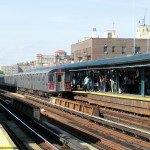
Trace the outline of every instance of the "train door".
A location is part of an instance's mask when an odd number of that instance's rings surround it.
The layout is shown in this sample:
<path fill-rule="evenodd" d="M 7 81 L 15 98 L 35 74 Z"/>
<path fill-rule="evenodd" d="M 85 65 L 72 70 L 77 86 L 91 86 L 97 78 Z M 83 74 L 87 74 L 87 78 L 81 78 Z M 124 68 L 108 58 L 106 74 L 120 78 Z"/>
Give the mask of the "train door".
<path fill-rule="evenodd" d="M 35 90 L 35 80 L 36 82 L 35 78 L 35 74 L 33 74 L 32 80 L 33 90 Z"/>
<path fill-rule="evenodd" d="M 42 87 L 43 84 L 43 80 L 42 82 L 43 76 L 42 72 L 41 74 L 40 72 L 40 77 L 39 90 L 42 91 L 43 91 L 43 85 Z"/>
<path fill-rule="evenodd" d="M 40 72 L 38 75 L 38 90 L 41 90 L 42 88 L 42 74 Z"/>
<path fill-rule="evenodd" d="M 57 73 L 56 74 L 56 91 L 64 91 L 65 75 L 65 73 L 61 72 Z"/>
<path fill-rule="evenodd" d="M 31 76 L 30 84 L 30 88 L 33 89 L 33 74 L 29 75 Z"/>
<path fill-rule="evenodd" d="M 23 88 L 24 86 L 24 75 L 22 75 L 21 87 Z"/>
<path fill-rule="evenodd" d="M 42 75 L 42 91 L 45 91 L 45 87 L 46 79 L 46 74 L 44 72 Z"/>

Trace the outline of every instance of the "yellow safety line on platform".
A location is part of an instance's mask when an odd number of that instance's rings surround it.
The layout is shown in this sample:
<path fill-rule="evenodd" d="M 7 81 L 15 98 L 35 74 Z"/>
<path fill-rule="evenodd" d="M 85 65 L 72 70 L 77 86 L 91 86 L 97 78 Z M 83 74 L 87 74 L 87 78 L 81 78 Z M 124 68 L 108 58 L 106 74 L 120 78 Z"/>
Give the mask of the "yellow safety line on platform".
<path fill-rule="evenodd" d="M 119 98 L 128 99 L 142 100 L 145 101 L 150 101 L 150 98 L 140 98 L 136 97 L 124 96 L 116 95 L 112 94 L 100 93 L 96 92 L 92 92 L 78 91 L 72 91 L 75 93 L 87 93 L 97 95 L 101 95 L 106 96 Z"/>
<path fill-rule="evenodd" d="M 1 129 L 0 130 L 0 149 L 3 150 L 3 149 L 6 150 L 14 150 L 9 142 Z"/>

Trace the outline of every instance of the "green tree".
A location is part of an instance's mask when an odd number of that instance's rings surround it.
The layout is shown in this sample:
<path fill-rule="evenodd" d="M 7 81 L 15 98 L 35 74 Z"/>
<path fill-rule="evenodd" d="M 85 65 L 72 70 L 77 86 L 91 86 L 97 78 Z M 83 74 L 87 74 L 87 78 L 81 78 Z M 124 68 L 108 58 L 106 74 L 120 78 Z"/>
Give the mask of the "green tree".
<path fill-rule="evenodd" d="M 4 72 L 0 70 L 0 74 L 4 74 Z"/>

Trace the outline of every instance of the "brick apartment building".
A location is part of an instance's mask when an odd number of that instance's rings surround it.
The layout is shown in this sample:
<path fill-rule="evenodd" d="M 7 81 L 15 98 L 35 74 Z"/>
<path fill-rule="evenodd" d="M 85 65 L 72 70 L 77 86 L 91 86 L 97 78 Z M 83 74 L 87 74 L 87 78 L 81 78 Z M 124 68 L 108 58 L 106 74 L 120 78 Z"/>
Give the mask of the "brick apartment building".
<path fill-rule="evenodd" d="M 135 39 L 135 47 L 133 51 L 133 39 L 129 38 L 130 39 L 124 38 L 91 38 L 84 41 L 71 45 L 71 61 L 75 63 L 77 62 L 81 62 L 94 60 L 101 59 L 117 57 L 121 57 L 133 55 L 142 54 L 146 53 L 150 51 L 149 47 L 147 47 L 147 43 L 149 39 Z"/>

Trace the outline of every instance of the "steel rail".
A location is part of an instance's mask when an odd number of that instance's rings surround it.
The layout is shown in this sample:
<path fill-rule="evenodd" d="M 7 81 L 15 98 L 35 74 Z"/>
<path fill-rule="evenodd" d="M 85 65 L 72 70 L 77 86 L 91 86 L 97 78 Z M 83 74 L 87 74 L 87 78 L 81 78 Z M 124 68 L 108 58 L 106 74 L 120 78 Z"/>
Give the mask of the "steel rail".
<path fill-rule="evenodd" d="M 35 134 L 47 143 L 51 146 L 53 150 L 58 150 L 55 146 L 48 141 L 42 136 L 35 131 L 31 128 L 19 118 L 5 107 L 4 105 L 0 103 L 1 108 L 2 107 L 8 112 L 15 118 L 25 126 Z M 1 97 L 0 99 L 2 100 Z"/>
<path fill-rule="evenodd" d="M 26 124 L 19 118 L 5 107 L 4 105 L 0 103 L 1 106 L 12 115 L 20 122 L 25 125 L 25 126 L 39 137 L 46 142 L 51 146 L 53 146 L 51 147 L 55 150 L 59 150 L 58 149 L 43 137 L 31 128 Z M 56 136 L 62 141 L 64 141 L 62 142 L 66 144 L 67 142 L 67 145 L 71 148 L 75 150 L 83 150 L 81 148 L 71 142 L 64 138 L 58 135 L 52 131 L 49 130 L 50 132 Z M 4 100 L 2 99 L 0 98 L 0 100 Z"/>

